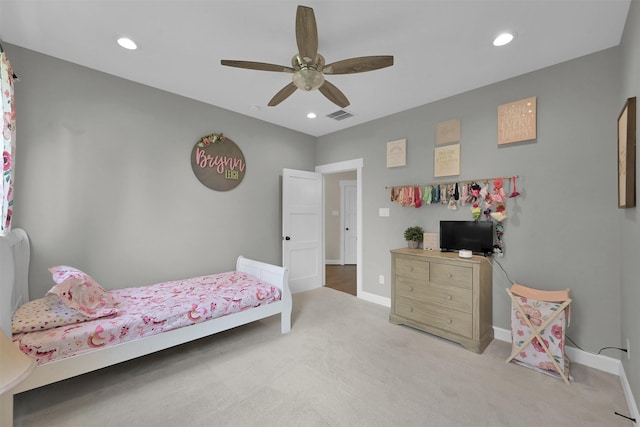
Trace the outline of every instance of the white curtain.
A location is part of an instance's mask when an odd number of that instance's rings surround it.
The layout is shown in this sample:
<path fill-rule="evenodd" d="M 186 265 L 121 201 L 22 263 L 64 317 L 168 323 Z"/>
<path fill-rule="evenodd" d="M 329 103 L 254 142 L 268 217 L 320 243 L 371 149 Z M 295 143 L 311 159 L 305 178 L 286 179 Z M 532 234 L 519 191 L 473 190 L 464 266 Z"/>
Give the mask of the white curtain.
<path fill-rule="evenodd" d="M 0 236 L 4 236 L 8 235 L 11 229 L 11 220 L 13 212 L 13 193 L 14 171 L 15 141 L 15 126 L 16 118 L 13 82 L 14 75 L 9 61 L 4 51 L 1 52 L 1 80 L 0 85 L 3 117 L 2 138 L 3 170 L 0 185 L 1 204 L 0 221 Z"/>

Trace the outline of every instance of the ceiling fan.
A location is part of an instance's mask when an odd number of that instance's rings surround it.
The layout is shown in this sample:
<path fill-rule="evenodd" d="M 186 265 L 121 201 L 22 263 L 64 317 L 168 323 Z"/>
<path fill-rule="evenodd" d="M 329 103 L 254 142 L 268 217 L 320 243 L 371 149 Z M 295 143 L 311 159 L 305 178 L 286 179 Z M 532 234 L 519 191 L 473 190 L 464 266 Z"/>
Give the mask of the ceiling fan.
<path fill-rule="evenodd" d="M 234 60 L 221 60 L 221 65 L 256 70 L 293 73 L 292 82 L 283 88 L 269 101 L 268 106 L 274 106 L 278 105 L 298 89 L 309 91 L 317 89 L 332 102 L 343 108 L 351 104 L 346 96 L 335 86 L 325 79 L 325 75 L 338 74 L 349 74 L 365 72 L 383 68 L 393 65 L 393 56 L 369 56 L 346 59 L 326 65 L 324 57 L 318 53 L 318 37 L 315 16 L 312 8 L 298 5 L 296 17 L 296 39 L 299 52 L 292 57 L 291 67 L 259 62 Z"/>

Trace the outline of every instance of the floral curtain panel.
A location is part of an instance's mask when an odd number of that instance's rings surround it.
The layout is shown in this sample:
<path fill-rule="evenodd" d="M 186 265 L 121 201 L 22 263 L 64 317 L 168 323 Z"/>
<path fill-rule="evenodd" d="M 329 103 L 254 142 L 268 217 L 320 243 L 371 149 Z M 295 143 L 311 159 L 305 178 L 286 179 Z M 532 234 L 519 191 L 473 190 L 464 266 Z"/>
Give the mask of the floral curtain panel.
<path fill-rule="evenodd" d="M 3 117 L 2 140 L 3 166 L 3 172 L 0 187 L 1 203 L 0 222 L 0 236 L 5 236 L 11 231 L 11 220 L 13 208 L 13 195 L 14 165 L 13 161 L 15 152 L 15 123 L 16 119 L 15 104 L 13 84 L 13 72 L 9 61 L 4 51 L 1 52 L 1 76 L 0 85 Z"/>

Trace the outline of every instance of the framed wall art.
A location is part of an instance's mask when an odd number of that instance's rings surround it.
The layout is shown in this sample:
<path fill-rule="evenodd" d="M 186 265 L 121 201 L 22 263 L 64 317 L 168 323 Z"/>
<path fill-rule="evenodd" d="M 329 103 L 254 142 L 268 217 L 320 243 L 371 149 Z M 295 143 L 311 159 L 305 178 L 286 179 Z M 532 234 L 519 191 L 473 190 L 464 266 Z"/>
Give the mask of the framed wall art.
<path fill-rule="evenodd" d="M 441 147 L 435 147 L 434 152 L 434 177 L 438 177 L 460 175 L 460 143 Z"/>
<path fill-rule="evenodd" d="M 518 142 L 533 140 L 537 138 L 537 97 L 531 97 L 498 106 L 498 127 L 497 131 L 498 141 L 498 145 L 508 144 Z"/>
<path fill-rule="evenodd" d="M 390 168 L 402 166 L 406 166 L 406 139 L 401 139 L 399 140 L 387 142 L 387 168 Z"/>
<path fill-rule="evenodd" d="M 460 133 L 461 122 L 460 118 L 457 118 L 437 123 L 436 134 L 436 143 L 437 145 L 460 141 Z"/>
<path fill-rule="evenodd" d="M 635 170 L 636 162 L 636 98 L 632 97 L 627 99 L 621 112 L 618 118 L 618 208 L 624 208 L 635 207 L 635 188 L 636 174 Z"/>

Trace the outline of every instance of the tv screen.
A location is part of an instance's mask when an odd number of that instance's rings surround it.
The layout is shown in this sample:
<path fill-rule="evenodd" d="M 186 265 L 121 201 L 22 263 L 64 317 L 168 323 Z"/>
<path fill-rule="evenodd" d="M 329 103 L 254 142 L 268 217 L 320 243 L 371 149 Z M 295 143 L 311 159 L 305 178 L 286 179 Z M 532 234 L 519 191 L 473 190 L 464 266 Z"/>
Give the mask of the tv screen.
<path fill-rule="evenodd" d="M 440 221 L 440 247 L 442 251 L 456 251 L 464 249 L 469 250 L 477 254 L 487 255 L 493 253 L 494 234 L 492 221 Z"/>

